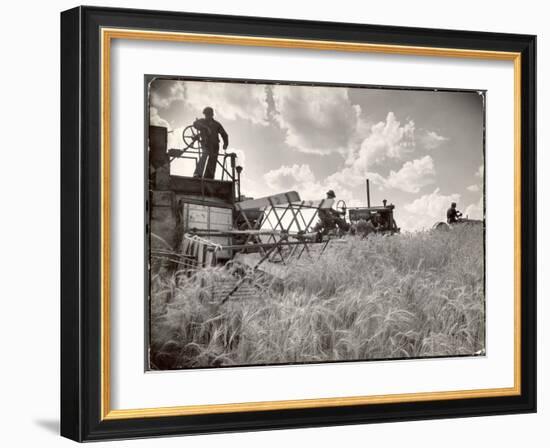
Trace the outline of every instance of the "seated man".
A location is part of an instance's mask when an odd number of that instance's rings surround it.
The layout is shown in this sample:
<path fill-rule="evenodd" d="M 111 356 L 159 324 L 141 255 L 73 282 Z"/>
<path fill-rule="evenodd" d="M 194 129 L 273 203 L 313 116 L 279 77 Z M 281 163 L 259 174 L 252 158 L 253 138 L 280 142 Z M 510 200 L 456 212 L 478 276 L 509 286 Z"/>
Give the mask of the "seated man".
<path fill-rule="evenodd" d="M 462 213 L 456 209 L 456 205 L 458 205 L 454 202 L 452 202 L 451 206 L 447 211 L 447 223 L 450 224 L 457 223 L 460 218 L 462 217 Z"/>
<path fill-rule="evenodd" d="M 318 212 L 319 220 L 313 228 L 313 232 L 318 232 L 320 236 L 328 234 L 329 231 L 337 228 L 342 231 L 348 231 L 350 227 L 348 223 L 340 216 L 346 213 L 329 208 L 321 208 Z M 335 193 L 332 189 L 326 193 L 327 199 L 335 199 Z"/>

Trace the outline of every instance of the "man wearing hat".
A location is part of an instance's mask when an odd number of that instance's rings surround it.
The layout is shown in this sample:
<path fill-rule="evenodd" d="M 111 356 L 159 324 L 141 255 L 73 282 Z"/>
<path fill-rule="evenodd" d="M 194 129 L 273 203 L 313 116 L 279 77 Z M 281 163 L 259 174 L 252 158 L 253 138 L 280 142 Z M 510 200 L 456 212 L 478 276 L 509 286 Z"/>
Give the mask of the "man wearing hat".
<path fill-rule="evenodd" d="M 199 132 L 202 149 L 202 153 L 194 173 L 194 177 L 203 177 L 209 179 L 214 179 L 219 149 L 219 136 L 221 136 L 223 143 L 223 150 L 227 149 L 228 145 L 228 134 L 220 123 L 214 119 L 214 111 L 212 107 L 205 107 L 203 111 L 204 118 L 195 120 L 193 125 Z"/>
<path fill-rule="evenodd" d="M 315 232 L 319 232 L 320 236 L 325 235 L 331 230 L 337 228 L 344 231 L 349 231 L 349 224 L 340 216 L 346 213 L 342 211 L 342 212 L 329 208 L 320 208 L 318 212 L 319 220 L 312 230 Z M 328 190 L 326 194 L 326 199 L 328 200 L 337 198 L 333 190 Z"/>

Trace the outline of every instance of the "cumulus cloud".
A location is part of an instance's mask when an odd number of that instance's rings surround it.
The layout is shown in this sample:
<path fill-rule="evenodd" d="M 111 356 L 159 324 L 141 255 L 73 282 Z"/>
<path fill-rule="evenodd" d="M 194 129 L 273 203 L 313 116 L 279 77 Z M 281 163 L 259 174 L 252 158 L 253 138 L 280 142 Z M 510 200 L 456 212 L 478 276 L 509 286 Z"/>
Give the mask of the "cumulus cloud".
<path fill-rule="evenodd" d="M 483 182 L 481 180 L 481 183 L 478 183 L 467 186 L 466 189 L 471 192 L 476 192 L 481 191 Z M 483 179 L 484 173 L 484 165 L 480 165 L 478 169 L 476 171 L 474 175 L 478 178 Z"/>
<path fill-rule="evenodd" d="M 394 114 L 390 111 L 384 120 L 371 126 L 368 131 L 368 136 L 364 138 L 358 150 L 350 152 L 347 158 L 345 167 L 334 173 L 327 178 L 327 182 L 343 188 L 349 187 L 354 188 L 364 184 L 366 178 L 370 179 L 378 189 L 389 186 L 407 191 L 417 192 L 423 186 L 432 183 L 432 177 L 434 171 L 432 158 L 428 156 L 421 159 L 408 162 L 397 172 L 392 171 L 388 179 L 372 169 L 387 159 L 400 159 L 414 150 L 414 122 L 409 121 L 403 125 L 397 120 Z M 398 185 L 401 180 L 407 183 L 402 186 Z"/>
<path fill-rule="evenodd" d="M 431 156 L 427 155 L 419 159 L 405 162 L 398 171 L 391 170 L 387 178 L 378 173 L 362 170 L 360 165 L 356 164 L 350 167 L 346 167 L 339 171 L 327 177 L 327 182 L 342 188 L 350 187 L 355 188 L 364 183 L 367 178 L 380 190 L 384 188 L 392 188 L 411 193 L 417 193 L 424 187 L 434 183 L 436 173 L 433 160 Z"/>
<path fill-rule="evenodd" d="M 288 86 L 278 85 L 272 88 L 275 111 L 274 117 L 286 134 L 286 144 L 304 153 L 327 154 L 335 152 L 346 152 L 354 136 L 359 125 L 360 107 L 352 104 L 348 95 L 348 89 L 342 88 L 320 87 Z"/>
<path fill-rule="evenodd" d="M 463 213 L 465 217 L 467 216 L 468 218 L 473 219 L 483 219 L 484 217 L 483 197 L 482 195 L 477 203 L 474 203 L 467 206 Z"/>
<path fill-rule="evenodd" d="M 184 128 L 183 127 L 174 129 L 171 129 L 169 122 L 161 117 L 156 107 L 150 107 L 150 125 L 164 127 L 167 129 L 167 149 L 180 148 L 181 146 L 182 133 Z"/>
<path fill-rule="evenodd" d="M 412 193 L 418 193 L 422 187 L 435 183 L 434 182 L 435 171 L 433 159 L 428 155 L 421 158 L 406 162 L 398 172 L 391 171 L 386 181 L 386 186 L 402 190 L 402 191 Z"/>
<path fill-rule="evenodd" d="M 241 118 L 257 124 L 268 125 L 268 107 L 266 85 L 252 84 L 194 81 L 162 80 L 154 80 L 150 86 L 150 105 L 158 109 L 168 109 L 177 101 L 182 101 L 184 106 L 200 116 L 204 107 L 209 106 L 214 108 L 216 116 L 231 120 Z"/>
<path fill-rule="evenodd" d="M 206 106 L 210 106 L 214 108 L 216 115 L 231 120 L 239 118 L 245 119 L 257 124 L 267 125 L 268 109 L 266 86 L 260 84 L 195 82 L 185 81 L 185 96 L 186 104 L 200 112 Z"/>
<path fill-rule="evenodd" d="M 353 155 L 351 160 L 348 159 L 348 163 L 358 165 L 365 170 L 380 164 L 388 159 L 400 159 L 414 151 L 415 145 L 415 124 L 411 119 L 402 125 L 393 112 L 389 112 L 384 120 L 371 126 L 370 133 L 362 142 L 357 154 Z"/>
<path fill-rule="evenodd" d="M 149 86 L 149 97 L 150 105 L 158 109 L 165 109 L 171 106 L 172 103 L 176 101 L 183 101 L 185 98 L 185 90 L 183 81 L 166 80 L 162 79 L 156 79 L 151 82 Z"/>
<path fill-rule="evenodd" d="M 336 152 L 346 155 L 348 165 L 359 164 L 362 171 L 370 170 L 388 160 L 400 160 L 415 150 L 417 139 L 424 149 L 433 150 L 450 139 L 434 131 L 422 130 L 417 137 L 414 121 L 409 119 L 403 122 L 399 121 L 394 113 L 389 111 L 385 119 L 373 124 L 362 117 L 360 105 L 352 104 L 347 88 L 288 86 L 277 85 L 272 88 L 274 108 L 274 118 L 286 134 L 286 143 L 298 151 L 322 155 Z"/>
<path fill-rule="evenodd" d="M 263 177 L 268 188 L 271 194 L 287 191 L 298 191 L 302 200 L 316 200 L 324 198 L 327 190 L 331 189 L 335 190 L 338 199 L 348 199 L 352 197 L 352 193 L 344 186 L 332 181 L 325 179 L 322 183 L 318 180 L 308 164 L 295 164 L 290 166 L 284 165 L 278 168 L 265 173 Z"/>
<path fill-rule="evenodd" d="M 459 202 L 461 195 L 456 193 L 448 195 L 442 195 L 437 187 L 433 192 L 422 196 L 412 202 L 405 205 L 404 210 L 409 214 L 403 216 L 400 223 L 404 228 L 410 231 L 431 228 L 435 222 L 446 220 L 446 211 L 452 202 Z"/>
<path fill-rule="evenodd" d="M 309 165 L 305 164 L 300 165 L 295 164 L 291 166 L 284 165 L 276 169 L 270 171 L 264 174 L 264 179 L 269 187 L 276 190 L 293 189 L 297 184 L 313 182 L 315 177 Z"/>
<path fill-rule="evenodd" d="M 151 125 L 156 126 L 160 126 L 168 128 L 170 127 L 168 122 L 162 118 L 159 114 L 158 109 L 155 107 L 150 107 L 149 111 L 150 119 L 149 121 Z"/>
<path fill-rule="evenodd" d="M 432 150 L 437 148 L 441 146 L 445 142 L 449 140 L 449 138 L 438 134 L 434 131 L 424 131 L 420 138 L 420 142 L 425 149 Z"/>
<path fill-rule="evenodd" d="M 352 166 L 353 167 L 345 167 L 340 170 L 335 172 L 327 177 L 327 181 L 328 183 L 340 186 L 349 186 L 353 188 L 365 183 L 365 179 L 369 178 L 374 181 L 375 184 L 381 185 L 385 180 L 383 177 L 376 173 L 371 173 L 359 170 Z"/>
<path fill-rule="evenodd" d="M 324 197 L 324 190 L 320 183 L 317 181 L 313 172 L 308 164 L 295 164 L 291 166 L 284 165 L 279 167 L 264 174 L 264 179 L 271 192 L 276 193 L 288 191 L 297 191 L 300 195 L 302 199 L 307 199 L 320 198 Z"/>

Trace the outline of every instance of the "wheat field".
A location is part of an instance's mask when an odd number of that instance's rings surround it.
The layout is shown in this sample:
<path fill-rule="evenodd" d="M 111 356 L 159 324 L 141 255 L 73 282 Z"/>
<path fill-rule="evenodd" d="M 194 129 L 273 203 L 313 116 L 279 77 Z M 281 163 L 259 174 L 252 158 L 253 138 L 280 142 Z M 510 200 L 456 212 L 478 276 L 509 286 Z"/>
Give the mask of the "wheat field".
<path fill-rule="evenodd" d="M 151 279 L 150 330 L 150 369 L 167 369 L 251 365 L 472 355 L 483 354 L 485 347 L 484 237 L 482 226 L 463 225 L 446 232 L 430 231 L 390 236 L 370 236 L 366 239 L 350 238 L 337 244 L 330 244 L 323 255 L 314 261 L 305 257 L 294 262 L 285 281 L 275 280 L 243 297 L 235 296 L 223 303 L 213 294 L 216 284 L 234 281 L 243 270 L 233 265 L 204 269 L 192 276 L 179 272 L 156 274 Z"/>

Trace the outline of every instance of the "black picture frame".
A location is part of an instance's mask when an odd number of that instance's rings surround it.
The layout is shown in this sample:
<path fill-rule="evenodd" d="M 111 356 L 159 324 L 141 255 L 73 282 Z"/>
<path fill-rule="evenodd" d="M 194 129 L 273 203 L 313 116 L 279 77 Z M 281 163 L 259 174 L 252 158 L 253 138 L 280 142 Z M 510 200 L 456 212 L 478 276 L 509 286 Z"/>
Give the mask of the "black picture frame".
<path fill-rule="evenodd" d="M 91 7 L 78 7 L 61 13 L 61 435 L 79 441 L 306 427 L 536 412 L 536 171 L 536 36 L 526 35 L 323 22 Z M 520 393 L 513 396 L 449 399 L 397 403 L 335 406 L 189 415 L 107 419 L 102 418 L 101 299 L 102 295 L 101 244 L 102 221 L 101 166 L 101 49 L 100 30 L 105 27 L 225 35 L 238 35 L 271 38 L 364 43 L 422 47 L 521 53 L 521 118 L 521 222 L 520 261 L 521 285 L 520 318 L 521 352 L 519 366 L 521 372 Z"/>

